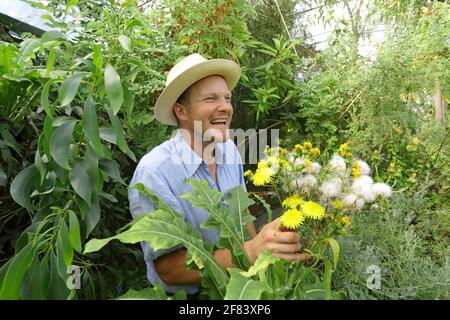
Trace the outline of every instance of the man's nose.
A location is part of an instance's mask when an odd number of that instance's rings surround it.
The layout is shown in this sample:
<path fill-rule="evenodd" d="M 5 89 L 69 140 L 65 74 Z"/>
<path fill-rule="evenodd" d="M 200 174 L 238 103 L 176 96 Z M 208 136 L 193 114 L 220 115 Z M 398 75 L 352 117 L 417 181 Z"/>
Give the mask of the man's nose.
<path fill-rule="evenodd" d="M 231 104 L 231 100 L 228 99 L 224 97 L 223 97 L 218 100 L 219 101 L 217 111 L 230 112 L 234 109 L 233 108 Z"/>

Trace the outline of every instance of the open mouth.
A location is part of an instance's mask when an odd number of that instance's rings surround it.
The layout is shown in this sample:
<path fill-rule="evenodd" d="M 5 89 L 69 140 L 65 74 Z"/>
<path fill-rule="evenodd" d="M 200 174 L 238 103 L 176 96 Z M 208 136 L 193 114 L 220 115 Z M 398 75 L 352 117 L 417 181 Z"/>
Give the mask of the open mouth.
<path fill-rule="evenodd" d="M 223 119 L 224 118 L 220 119 L 214 119 L 209 122 L 213 125 L 223 125 L 223 126 L 227 124 L 227 119 Z"/>

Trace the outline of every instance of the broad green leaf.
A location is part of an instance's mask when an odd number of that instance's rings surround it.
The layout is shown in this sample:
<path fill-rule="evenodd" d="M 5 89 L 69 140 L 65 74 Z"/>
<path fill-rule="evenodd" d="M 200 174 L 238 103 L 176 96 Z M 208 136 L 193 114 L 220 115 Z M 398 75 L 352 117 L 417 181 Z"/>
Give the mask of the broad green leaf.
<path fill-rule="evenodd" d="M 324 277 L 323 284 L 325 292 L 325 298 L 326 300 L 330 300 L 331 298 L 331 285 L 332 267 L 331 261 L 328 259 L 324 259 Z"/>
<path fill-rule="evenodd" d="M 4 187 L 5 185 L 6 187 L 8 177 L 7 176 L 7 175 L 3 169 L 4 168 L 0 167 L 0 186 Z"/>
<path fill-rule="evenodd" d="M 1 60 L 0 58 L 0 74 L 8 74 L 13 73 L 17 65 L 16 62 L 19 50 L 12 44 L 1 42 L 0 45 L 0 54 L 2 58 Z"/>
<path fill-rule="evenodd" d="M 19 144 L 12 134 L 11 134 L 7 128 L 0 128 L 0 135 L 2 138 L 4 143 L 6 143 L 6 145 L 10 147 L 21 156 L 21 148 Z"/>
<path fill-rule="evenodd" d="M 70 292 L 71 291 L 67 288 L 66 281 L 69 275 L 66 272 L 67 268 L 64 265 L 64 261 L 61 266 L 58 260 L 58 257 L 52 252 L 50 252 L 49 265 L 50 263 L 50 276 L 48 290 L 48 299 L 53 300 L 66 300 Z"/>
<path fill-rule="evenodd" d="M 35 163 L 34 163 L 36 168 L 39 172 L 40 176 L 40 184 L 43 185 L 45 179 L 47 174 L 47 169 L 44 163 L 40 154 L 39 147 L 36 151 L 35 156 Z M 43 139 L 45 138 L 42 134 L 41 137 L 38 139 Z"/>
<path fill-rule="evenodd" d="M 131 42 L 130 38 L 122 34 L 118 36 L 118 39 L 121 45 L 126 51 L 130 52 L 131 50 Z"/>
<path fill-rule="evenodd" d="M 153 286 L 155 287 L 148 288 L 138 291 L 131 289 L 121 296 L 120 296 L 115 299 L 120 300 L 186 300 L 186 293 L 182 290 L 173 296 L 168 297 L 165 291 L 158 282 Z"/>
<path fill-rule="evenodd" d="M 92 59 L 93 63 L 96 68 L 96 75 L 101 69 L 102 71 L 103 61 L 103 56 L 101 51 L 101 47 L 97 44 L 94 44 L 93 47 L 93 55 Z"/>
<path fill-rule="evenodd" d="M 124 243 L 135 243 L 143 241 L 147 241 L 154 250 L 167 249 L 183 245 L 188 251 L 191 258 L 204 273 L 208 275 L 213 275 L 219 288 L 225 288 L 228 277 L 226 272 L 217 262 L 210 252 L 205 247 L 205 243 L 201 235 L 194 227 L 183 220 L 180 216 L 174 218 L 173 214 L 162 210 L 156 210 L 154 213 L 147 214 L 133 224 L 130 229 L 126 231 L 109 238 L 103 239 L 92 239 L 85 245 L 84 254 L 98 251 L 114 238 Z"/>
<path fill-rule="evenodd" d="M 230 281 L 226 287 L 226 291 L 225 300 L 259 300 L 264 292 L 271 292 L 271 289 L 266 283 L 248 278 L 242 275 L 241 272 L 242 270 L 234 268 L 228 269 L 230 276 Z"/>
<path fill-rule="evenodd" d="M 254 204 L 254 201 L 249 198 L 241 185 L 238 186 L 233 188 L 228 191 L 229 198 L 228 198 L 223 202 L 228 205 L 228 206 L 234 216 L 235 220 L 235 225 L 237 229 L 237 232 L 242 243 L 250 239 L 247 229 L 247 225 L 255 219 L 254 217 L 249 214 L 247 210 L 250 205 Z"/>
<path fill-rule="evenodd" d="M 78 197 L 76 199 L 81 214 L 86 228 L 86 233 L 85 237 L 87 238 L 89 235 L 97 225 L 100 219 L 101 215 L 100 207 L 97 192 L 93 192 L 91 206 L 89 207 L 84 200 Z"/>
<path fill-rule="evenodd" d="M 87 73 L 76 73 L 69 78 L 63 81 L 59 91 L 59 100 L 61 104 L 61 106 L 65 106 L 71 103 L 73 99 L 74 99 L 79 87 L 81 80 L 85 75 Z"/>
<path fill-rule="evenodd" d="M 242 275 L 246 277 L 250 277 L 256 275 L 258 272 L 267 270 L 268 266 L 272 265 L 273 264 L 279 260 L 279 258 L 273 256 L 271 251 L 267 250 L 264 250 L 258 257 L 253 266 L 249 268 L 247 272 L 241 272 Z"/>
<path fill-rule="evenodd" d="M 64 221 L 62 222 L 61 223 L 61 227 L 58 234 L 57 243 L 57 250 L 58 260 L 61 256 L 62 257 L 66 267 L 68 267 L 72 264 L 73 256 L 74 254 L 69 235 L 69 231 L 66 223 Z"/>
<path fill-rule="evenodd" d="M 83 113 L 83 120 L 82 118 L 83 125 L 83 129 L 85 133 L 87 140 L 91 143 L 93 148 L 101 155 L 105 154 L 104 153 L 104 148 L 100 140 L 100 138 L 97 115 L 93 99 L 89 96 L 86 100 Z"/>
<path fill-rule="evenodd" d="M 138 183 L 133 185 L 130 189 L 135 189 L 139 192 L 143 194 L 148 196 L 156 205 L 156 208 L 164 210 L 170 213 L 175 217 L 177 216 L 177 213 L 163 200 L 159 198 L 147 188 L 144 184 L 140 183 Z"/>
<path fill-rule="evenodd" d="M 99 168 L 107 174 L 108 176 L 125 185 L 125 183 L 122 179 L 120 175 L 120 169 L 118 164 L 114 160 L 110 160 L 105 158 L 101 158 L 99 161 Z"/>
<path fill-rule="evenodd" d="M 236 224 L 236 217 L 228 210 L 222 207 L 221 202 L 223 195 L 222 193 L 213 189 L 206 180 L 187 179 L 193 188 L 193 192 L 181 195 L 182 198 L 186 198 L 192 203 L 194 207 L 205 209 L 209 214 L 208 218 L 200 225 L 204 228 L 213 228 L 219 230 L 221 239 L 217 245 L 221 247 L 229 249 L 233 251 L 233 262 L 237 262 L 241 268 L 249 267 L 251 264 L 250 260 L 243 246 L 244 242 L 240 237 Z M 233 198 L 237 196 L 237 192 L 231 193 L 231 197 L 226 200 L 238 207 L 240 202 Z"/>
<path fill-rule="evenodd" d="M 324 239 L 324 242 L 328 242 L 329 243 L 332 250 L 333 256 L 334 269 L 332 270 L 336 270 L 340 255 L 340 247 L 338 242 L 333 238 L 328 238 Z"/>
<path fill-rule="evenodd" d="M 34 56 L 34 51 L 38 49 L 41 44 L 41 43 L 40 39 L 37 39 L 29 38 L 25 40 L 19 45 L 21 46 L 20 51 L 20 53 L 18 63 L 19 64 L 23 63 L 28 60 L 33 56 Z"/>
<path fill-rule="evenodd" d="M 53 41 L 59 39 L 63 39 L 65 38 L 63 33 L 61 31 L 53 30 L 49 30 L 51 31 L 46 31 L 41 37 L 40 39 L 42 43 L 47 43 L 45 42 Z"/>
<path fill-rule="evenodd" d="M 46 299 L 47 297 L 49 274 L 48 266 L 43 268 L 37 256 L 31 264 L 28 271 L 25 276 L 23 282 L 21 286 L 21 299 L 30 300 L 42 299 Z"/>
<path fill-rule="evenodd" d="M 124 135 L 120 121 L 110 108 L 106 108 L 108 114 L 110 118 L 111 122 L 113 126 L 113 130 L 114 134 L 111 134 L 111 131 L 106 128 L 100 128 L 100 137 L 105 140 L 116 144 L 122 152 L 126 153 L 133 161 L 136 161 L 136 158 L 133 152 L 129 148 Z M 115 141 L 109 141 L 115 137 Z"/>
<path fill-rule="evenodd" d="M 49 53 L 47 61 L 47 65 L 44 76 L 47 78 L 52 71 L 54 66 L 55 57 L 56 57 L 55 53 L 55 49 L 53 47 L 49 49 Z"/>
<path fill-rule="evenodd" d="M 194 192 L 187 193 L 182 195 L 181 197 L 187 199 L 196 207 L 201 208 L 205 208 L 214 207 L 220 204 L 224 194 L 211 188 L 206 180 L 188 179 L 187 178 L 187 182 L 189 182 L 193 188 Z"/>
<path fill-rule="evenodd" d="M 113 128 L 109 128 L 101 127 L 103 128 L 99 128 L 99 132 L 100 136 L 101 139 L 113 144 L 116 144 L 117 138 Z"/>
<path fill-rule="evenodd" d="M 80 253 L 81 251 L 81 243 L 80 228 L 78 218 L 74 211 L 69 210 L 69 234 L 70 242 L 72 246 L 76 251 Z"/>
<path fill-rule="evenodd" d="M 75 121 L 79 121 L 74 118 L 69 116 L 61 116 L 54 118 L 52 123 L 53 127 L 58 127 L 68 122 Z"/>
<path fill-rule="evenodd" d="M 109 64 L 105 67 L 104 77 L 105 91 L 108 98 L 110 102 L 111 107 L 114 111 L 114 115 L 117 114 L 121 107 L 124 100 L 123 94 L 123 90 L 119 74 L 117 72 L 114 67 Z"/>
<path fill-rule="evenodd" d="M 14 179 L 11 184 L 10 193 L 13 199 L 19 204 L 29 210 L 32 210 L 30 198 L 31 198 L 31 191 L 33 188 L 33 184 L 32 182 L 34 178 L 38 177 L 39 173 L 34 164 L 25 169 L 20 172 Z"/>
<path fill-rule="evenodd" d="M 256 194 L 253 194 L 253 195 L 257 200 L 261 202 L 262 206 L 263 205 L 266 210 L 268 219 L 268 223 L 272 222 L 273 218 L 272 219 L 273 215 L 272 210 L 270 206 L 263 198 Z"/>
<path fill-rule="evenodd" d="M 94 156 L 92 151 L 88 148 L 84 158 L 79 158 L 75 159 L 72 165 L 72 169 L 69 175 L 70 182 L 73 188 L 78 195 L 87 203 L 90 208 L 91 202 L 92 195 L 96 190 L 97 183 L 98 177 L 98 159 Z"/>
<path fill-rule="evenodd" d="M 46 82 L 41 93 L 40 101 L 41 105 L 44 109 L 47 114 L 48 115 L 52 117 L 53 117 L 53 110 L 50 108 L 49 103 L 49 91 L 50 87 L 53 83 L 57 82 L 57 79 L 50 79 L 50 80 Z"/>
<path fill-rule="evenodd" d="M 130 21 L 129 21 L 126 27 L 127 30 L 134 27 L 138 26 L 142 26 L 142 22 L 138 19 L 134 19 Z"/>
<path fill-rule="evenodd" d="M 70 155 L 69 151 L 72 137 L 73 130 L 77 121 L 76 120 L 68 121 L 57 128 L 53 133 L 50 143 L 50 152 L 53 158 L 58 165 L 66 169 L 70 169 L 68 162 Z"/>
<path fill-rule="evenodd" d="M 34 255 L 34 253 L 37 247 L 33 246 L 33 242 L 30 242 L 15 256 L 12 258 L 12 262 L 7 266 L 7 270 L 4 277 L 0 291 L 0 300 L 15 300 L 19 299 L 20 295 L 20 286 L 22 282 L 23 278 L 31 263 Z"/>
<path fill-rule="evenodd" d="M 123 87 L 124 91 L 124 104 L 127 117 L 127 122 L 129 127 L 133 126 L 132 125 L 132 113 L 134 105 L 134 96 L 129 90 L 126 86 Z"/>
<path fill-rule="evenodd" d="M 110 108 L 106 108 L 112 124 L 116 138 L 115 142 L 119 148 L 122 152 L 126 153 L 126 148 L 127 146 L 124 134 L 121 125 L 120 121 Z"/>

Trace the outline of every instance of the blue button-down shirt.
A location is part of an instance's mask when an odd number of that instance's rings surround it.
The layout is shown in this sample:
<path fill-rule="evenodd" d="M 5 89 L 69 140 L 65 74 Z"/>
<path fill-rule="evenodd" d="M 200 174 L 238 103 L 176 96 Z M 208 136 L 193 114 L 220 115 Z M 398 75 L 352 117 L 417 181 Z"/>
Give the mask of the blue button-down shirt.
<path fill-rule="evenodd" d="M 208 169 L 207 163 L 199 156 L 193 150 L 183 137 L 178 131 L 173 138 L 156 147 L 141 159 L 134 173 L 130 186 L 138 183 L 142 183 L 157 196 L 164 201 L 175 211 L 181 214 L 185 220 L 193 225 L 203 235 L 203 239 L 215 243 L 219 240 L 219 233 L 215 230 L 200 228 L 201 223 L 207 218 L 208 214 L 205 210 L 193 207 L 189 200 L 180 197 L 180 195 L 192 191 L 190 184 L 183 181 L 187 178 L 192 178 L 200 180 L 207 180 L 210 186 L 224 193 L 228 190 L 240 185 L 246 190 L 243 174 L 243 168 L 241 158 L 236 146 L 231 140 L 218 144 L 216 149 L 217 175 L 217 184 L 213 179 Z M 166 254 L 179 248 L 154 251 L 146 241 L 141 243 L 147 267 L 147 277 L 152 284 L 159 282 L 167 292 L 175 293 L 184 289 L 188 295 L 198 292 L 198 286 L 194 285 L 174 286 L 167 286 L 158 275 L 155 269 L 154 260 L 162 255 Z M 134 189 L 130 189 L 129 194 L 130 209 L 133 219 L 144 213 L 155 211 L 155 205 L 148 197 Z"/>

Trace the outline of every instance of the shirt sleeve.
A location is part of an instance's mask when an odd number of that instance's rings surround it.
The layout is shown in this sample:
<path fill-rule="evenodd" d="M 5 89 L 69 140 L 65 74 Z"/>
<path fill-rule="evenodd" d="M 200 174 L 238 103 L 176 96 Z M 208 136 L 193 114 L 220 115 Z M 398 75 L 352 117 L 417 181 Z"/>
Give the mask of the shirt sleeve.
<path fill-rule="evenodd" d="M 165 178 L 156 174 L 147 168 L 138 167 L 135 172 L 132 180 L 130 183 L 130 187 L 128 194 L 131 214 L 134 219 L 139 216 L 145 213 L 149 213 L 155 211 L 156 205 L 148 196 L 139 192 L 135 189 L 131 189 L 132 186 L 138 183 L 141 183 L 154 194 L 159 198 L 164 201 L 175 211 L 179 213 L 183 216 L 183 212 L 177 198 L 170 189 L 168 184 L 164 183 Z M 161 256 L 182 248 L 182 245 L 167 249 L 163 249 L 155 251 L 148 242 L 141 242 L 141 246 L 144 254 L 144 258 L 147 265 L 147 276 L 149 280 L 153 285 L 158 282 L 164 287 L 166 291 L 174 293 L 180 290 L 184 290 L 188 291 L 185 286 L 169 286 L 164 283 L 156 271 L 154 264 L 154 260 Z"/>

